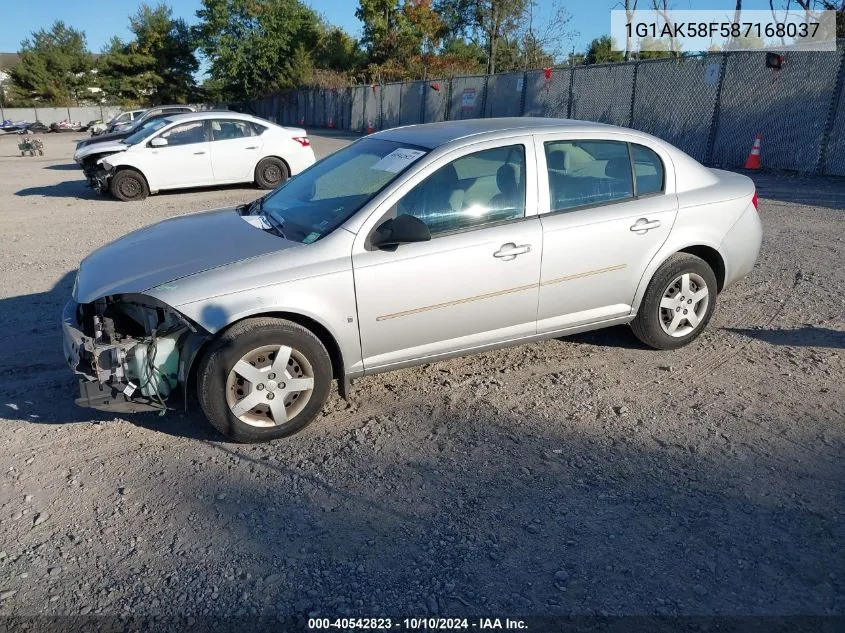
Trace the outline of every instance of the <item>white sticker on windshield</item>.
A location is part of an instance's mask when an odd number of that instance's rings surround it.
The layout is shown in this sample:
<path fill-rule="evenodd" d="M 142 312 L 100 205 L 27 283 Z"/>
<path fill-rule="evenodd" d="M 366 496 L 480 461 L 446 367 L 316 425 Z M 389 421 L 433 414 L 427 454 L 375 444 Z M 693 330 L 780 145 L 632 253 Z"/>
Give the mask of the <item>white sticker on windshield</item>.
<path fill-rule="evenodd" d="M 395 173 L 397 173 L 424 154 L 424 151 L 405 148 L 400 148 L 393 151 L 384 157 L 372 166 L 373 169 Z"/>

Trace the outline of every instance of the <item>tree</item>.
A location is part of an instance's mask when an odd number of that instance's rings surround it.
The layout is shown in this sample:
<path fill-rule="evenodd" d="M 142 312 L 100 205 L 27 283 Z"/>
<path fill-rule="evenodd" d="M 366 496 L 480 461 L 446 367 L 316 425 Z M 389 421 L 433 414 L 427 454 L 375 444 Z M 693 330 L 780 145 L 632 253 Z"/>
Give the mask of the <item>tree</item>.
<path fill-rule="evenodd" d="M 590 44 L 586 53 L 585 60 L 585 64 L 596 64 L 623 61 L 624 56 L 622 52 L 614 49 L 615 45 L 611 37 L 607 35 L 594 39 Z"/>
<path fill-rule="evenodd" d="M 526 11 L 531 4 L 531 0 L 438 0 L 436 7 L 439 13 L 443 16 L 453 35 L 464 35 L 481 44 L 485 48 L 487 59 L 487 72 L 491 74 L 496 72 L 500 44 L 504 41 L 506 49 L 511 49 L 510 41 L 516 37 L 524 23 Z M 510 52 L 506 51 L 504 55 L 508 56 Z"/>
<path fill-rule="evenodd" d="M 85 89 L 93 82 L 91 71 L 93 67 L 93 59 L 86 47 L 86 42 L 84 33 L 67 26 L 61 21 L 56 21 L 49 30 L 41 29 L 22 42 L 20 53 L 20 60 L 11 71 L 12 85 L 10 93 L 11 99 L 19 103 L 36 102 L 44 102 L 56 105 L 70 105 L 86 95 Z"/>
<path fill-rule="evenodd" d="M 299 0 L 203 0 L 202 8 L 196 12 L 200 22 L 196 29 L 196 36 L 199 48 L 210 64 L 210 73 L 221 98 L 232 100 L 243 100 L 253 98 L 278 90 L 297 86 L 302 77 L 302 69 L 296 67 L 307 59 L 310 64 L 315 60 L 310 51 L 315 51 L 320 43 L 321 27 L 319 16 Z"/>
<path fill-rule="evenodd" d="M 106 90 L 119 99 L 138 102 L 144 99 L 152 104 L 173 103 L 185 103 L 196 96 L 196 84 L 193 76 L 199 66 L 195 55 L 191 29 L 182 19 L 173 19 L 171 9 L 162 3 L 154 8 L 142 3 L 135 15 L 130 17 L 130 29 L 134 35 L 134 40 L 126 44 L 114 37 L 105 52 L 100 64 Z"/>

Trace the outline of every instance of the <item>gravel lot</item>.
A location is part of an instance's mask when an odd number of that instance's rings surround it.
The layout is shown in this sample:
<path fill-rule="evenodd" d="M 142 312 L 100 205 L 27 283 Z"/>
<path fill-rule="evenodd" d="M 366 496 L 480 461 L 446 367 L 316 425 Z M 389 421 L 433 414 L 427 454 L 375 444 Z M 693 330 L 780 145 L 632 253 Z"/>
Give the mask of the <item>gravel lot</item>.
<path fill-rule="evenodd" d="M 760 260 L 750 276 L 723 295 L 708 331 L 690 347 L 672 353 L 643 349 L 625 327 L 499 351 L 358 380 L 350 406 L 333 395 L 322 418 L 296 437 L 269 445 L 243 446 L 225 442 L 194 412 L 115 417 L 75 407 L 76 381 L 61 359 L 58 319 L 80 259 L 97 247 L 135 228 L 184 212 L 242 203 L 260 195 L 249 187 L 156 195 L 139 204 L 120 203 L 87 190 L 70 158 L 77 135 L 44 135 L 46 156 L 20 158 L 14 137 L 0 137 L 0 550 L 0 615 L 101 614 L 126 615 L 491 615 L 845 615 L 845 265 L 845 181 L 778 175 L 757 176 L 766 235 Z M 341 146 L 348 139 L 311 135 L 319 155 Z"/>

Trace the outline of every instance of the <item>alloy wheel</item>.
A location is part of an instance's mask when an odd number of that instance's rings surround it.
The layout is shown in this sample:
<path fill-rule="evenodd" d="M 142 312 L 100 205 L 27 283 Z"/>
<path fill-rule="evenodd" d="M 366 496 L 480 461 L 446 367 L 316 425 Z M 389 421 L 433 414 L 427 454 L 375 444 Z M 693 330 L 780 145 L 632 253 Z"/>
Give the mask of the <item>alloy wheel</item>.
<path fill-rule="evenodd" d="M 667 287 L 662 296 L 659 309 L 659 320 L 664 332 L 673 337 L 678 338 L 686 336 L 694 331 L 699 325 L 707 312 L 709 301 L 709 292 L 706 282 L 699 274 L 689 272 L 676 277 Z"/>
<path fill-rule="evenodd" d="M 243 356 L 232 368 L 228 376 L 226 386 L 226 400 L 232 414 L 245 423 L 257 427 L 270 427 L 284 424 L 300 413 L 310 400 L 314 387 L 314 373 L 311 364 L 302 352 L 285 345 L 268 345 L 254 349 Z"/>

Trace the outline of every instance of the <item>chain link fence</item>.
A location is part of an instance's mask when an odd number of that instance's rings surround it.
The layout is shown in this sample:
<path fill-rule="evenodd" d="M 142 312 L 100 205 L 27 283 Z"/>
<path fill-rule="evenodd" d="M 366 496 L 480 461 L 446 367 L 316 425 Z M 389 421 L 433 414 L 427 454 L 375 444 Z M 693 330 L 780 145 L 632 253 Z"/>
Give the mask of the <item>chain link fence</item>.
<path fill-rule="evenodd" d="M 698 160 L 715 166 L 742 167 L 757 133 L 762 135 L 762 159 L 765 167 L 845 176 L 845 41 L 839 41 L 838 52 L 785 51 L 783 69 L 776 71 L 765 67 L 765 52 L 718 53 L 687 57 L 504 73 L 490 76 L 472 76 L 348 88 L 340 90 L 302 90 L 257 101 L 252 107 L 259 116 L 289 124 L 325 127 L 361 132 L 413 124 L 487 117 L 528 116 L 567 118 L 595 121 L 641 130 L 670 142 Z"/>
<path fill-rule="evenodd" d="M 449 120 L 483 118 L 485 105 L 487 81 L 487 76 L 469 76 L 467 77 L 456 77 L 451 80 L 451 91 L 449 111 Z"/>
<path fill-rule="evenodd" d="M 660 137 L 669 142 L 700 161 L 707 160 L 708 145 L 714 116 L 719 82 L 722 70 L 722 55 L 709 55 L 698 58 L 674 60 L 666 59 L 641 62 L 636 68 L 636 89 L 633 100 L 631 127 Z M 672 91 L 665 89 L 671 85 Z"/>
<path fill-rule="evenodd" d="M 487 87 L 487 93 L 484 116 L 488 118 L 497 117 L 516 117 L 521 115 L 523 108 L 523 104 L 525 80 L 525 73 L 507 73 L 489 76 Z"/>

